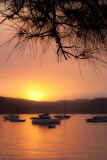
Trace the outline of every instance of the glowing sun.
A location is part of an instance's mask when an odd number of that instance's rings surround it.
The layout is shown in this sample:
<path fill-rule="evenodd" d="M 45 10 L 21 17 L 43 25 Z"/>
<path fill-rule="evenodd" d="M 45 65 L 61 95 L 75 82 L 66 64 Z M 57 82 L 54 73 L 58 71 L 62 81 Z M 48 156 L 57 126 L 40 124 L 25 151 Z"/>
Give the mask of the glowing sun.
<path fill-rule="evenodd" d="M 38 91 L 33 90 L 29 90 L 27 91 L 27 95 L 26 99 L 35 100 L 35 101 L 39 101 L 43 100 L 44 95 L 43 97 L 43 95 L 44 94 Z"/>

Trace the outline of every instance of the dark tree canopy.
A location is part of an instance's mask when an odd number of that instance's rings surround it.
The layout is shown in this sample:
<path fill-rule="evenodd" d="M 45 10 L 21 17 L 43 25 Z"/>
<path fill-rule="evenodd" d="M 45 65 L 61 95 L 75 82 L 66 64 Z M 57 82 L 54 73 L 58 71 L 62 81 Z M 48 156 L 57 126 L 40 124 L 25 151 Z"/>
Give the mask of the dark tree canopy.
<path fill-rule="evenodd" d="M 77 59 L 85 59 L 93 63 L 97 60 L 97 61 L 101 63 L 105 62 L 107 54 L 106 52 L 107 48 L 106 42 L 107 38 L 107 0 L 0 0 L 1 5 L 0 9 L 1 21 L 0 23 L 4 23 L 7 20 L 14 22 L 15 35 L 11 40 L 18 38 L 17 43 L 15 47 L 22 47 L 27 45 L 32 40 L 35 44 L 38 39 L 45 42 L 50 42 L 55 41 L 57 50 L 56 52 L 59 57 L 63 55 L 65 59 L 73 57 Z"/>

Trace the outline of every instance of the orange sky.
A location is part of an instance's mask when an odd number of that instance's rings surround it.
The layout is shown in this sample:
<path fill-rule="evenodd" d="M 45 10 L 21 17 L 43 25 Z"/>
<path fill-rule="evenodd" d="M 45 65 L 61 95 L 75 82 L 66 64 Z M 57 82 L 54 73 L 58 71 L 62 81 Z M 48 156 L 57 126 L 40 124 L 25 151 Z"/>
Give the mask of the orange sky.
<path fill-rule="evenodd" d="M 58 63 L 56 54 L 55 53 L 51 46 L 46 52 L 42 54 L 42 52 L 39 43 L 37 48 L 37 52 L 35 55 L 35 60 L 33 57 L 33 53 L 30 58 L 30 55 L 28 47 L 25 51 L 23 56 L 19 55 L 15 52 L 11 55 L 8 61 L 6 63 L 6 60 L 14 45 L 14 43 L 13 43 L 9 46 L 4 46 L 0 48 L 0 95 L 3 96 L 21 98 L 25 98 L 34 100 L 38 100 L 53 101 L 61 99 L 69 99 L 88 98 L 103 97 L 107 97 L 107 72 L 105 69 L 101 69 L 101 72 L 96 72 L 98 73 L 93 72 L 92 68 L 87 64 L 87 65 L 82 61 L 80 61 L 80 65 L 82 76 L 81 78 L 81 76 L 78 61 L 77 61 L 72 58 L 67 61 L 62 58 L 62 62 Z M 0 44 L 1 44 L 7 40 L 8 40 L 8 37 L 9 31 L 5 30 L 5 26 L 1 26 L 0 29 Z M 42 63 L 41 60 L 41 55 L 43 55 L 42 57 Z"/>

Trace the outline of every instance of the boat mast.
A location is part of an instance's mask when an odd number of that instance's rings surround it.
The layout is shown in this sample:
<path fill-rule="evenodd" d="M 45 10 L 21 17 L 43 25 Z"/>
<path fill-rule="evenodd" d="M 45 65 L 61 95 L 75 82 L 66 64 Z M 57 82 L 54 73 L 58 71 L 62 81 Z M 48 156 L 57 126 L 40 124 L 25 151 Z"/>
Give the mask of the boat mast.
<path fill-rule="evenodd" d="M 64 117 L 65 115 L 65 99 L 64 101 Z"/>
<path fill-rule="evenodd" d="M 18 118 L 19 116 L 19 100 L 18 102 Z"/>

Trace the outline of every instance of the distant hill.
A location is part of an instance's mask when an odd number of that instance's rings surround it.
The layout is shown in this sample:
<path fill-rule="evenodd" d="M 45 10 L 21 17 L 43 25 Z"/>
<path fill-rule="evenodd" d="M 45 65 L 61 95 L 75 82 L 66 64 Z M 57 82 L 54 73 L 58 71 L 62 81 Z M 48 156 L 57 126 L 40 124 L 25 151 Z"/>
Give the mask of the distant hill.
<path fill-rule="evenodd" d="M 62 100 L 54 102 L 43 102 L 27 100 L 22 99 L 8 98 L 4 97 L 0 97 L 0 113 L 5 114 L 14 113 L 18 113 L 18 103 L 19 105 L 19 112 L 22 113 L 27 113 L 25 114 L 34 113 L 63 113 L 64 111 L 64 101 Z M 90 99 L 85 99 L 69 100 L 65 100 L 65 109 L 66 113 L 80 113 L 84 114 L 93 113 L 107 113 L 107 98 L 95 98 L 97 99 L 88 100 Z"/>

